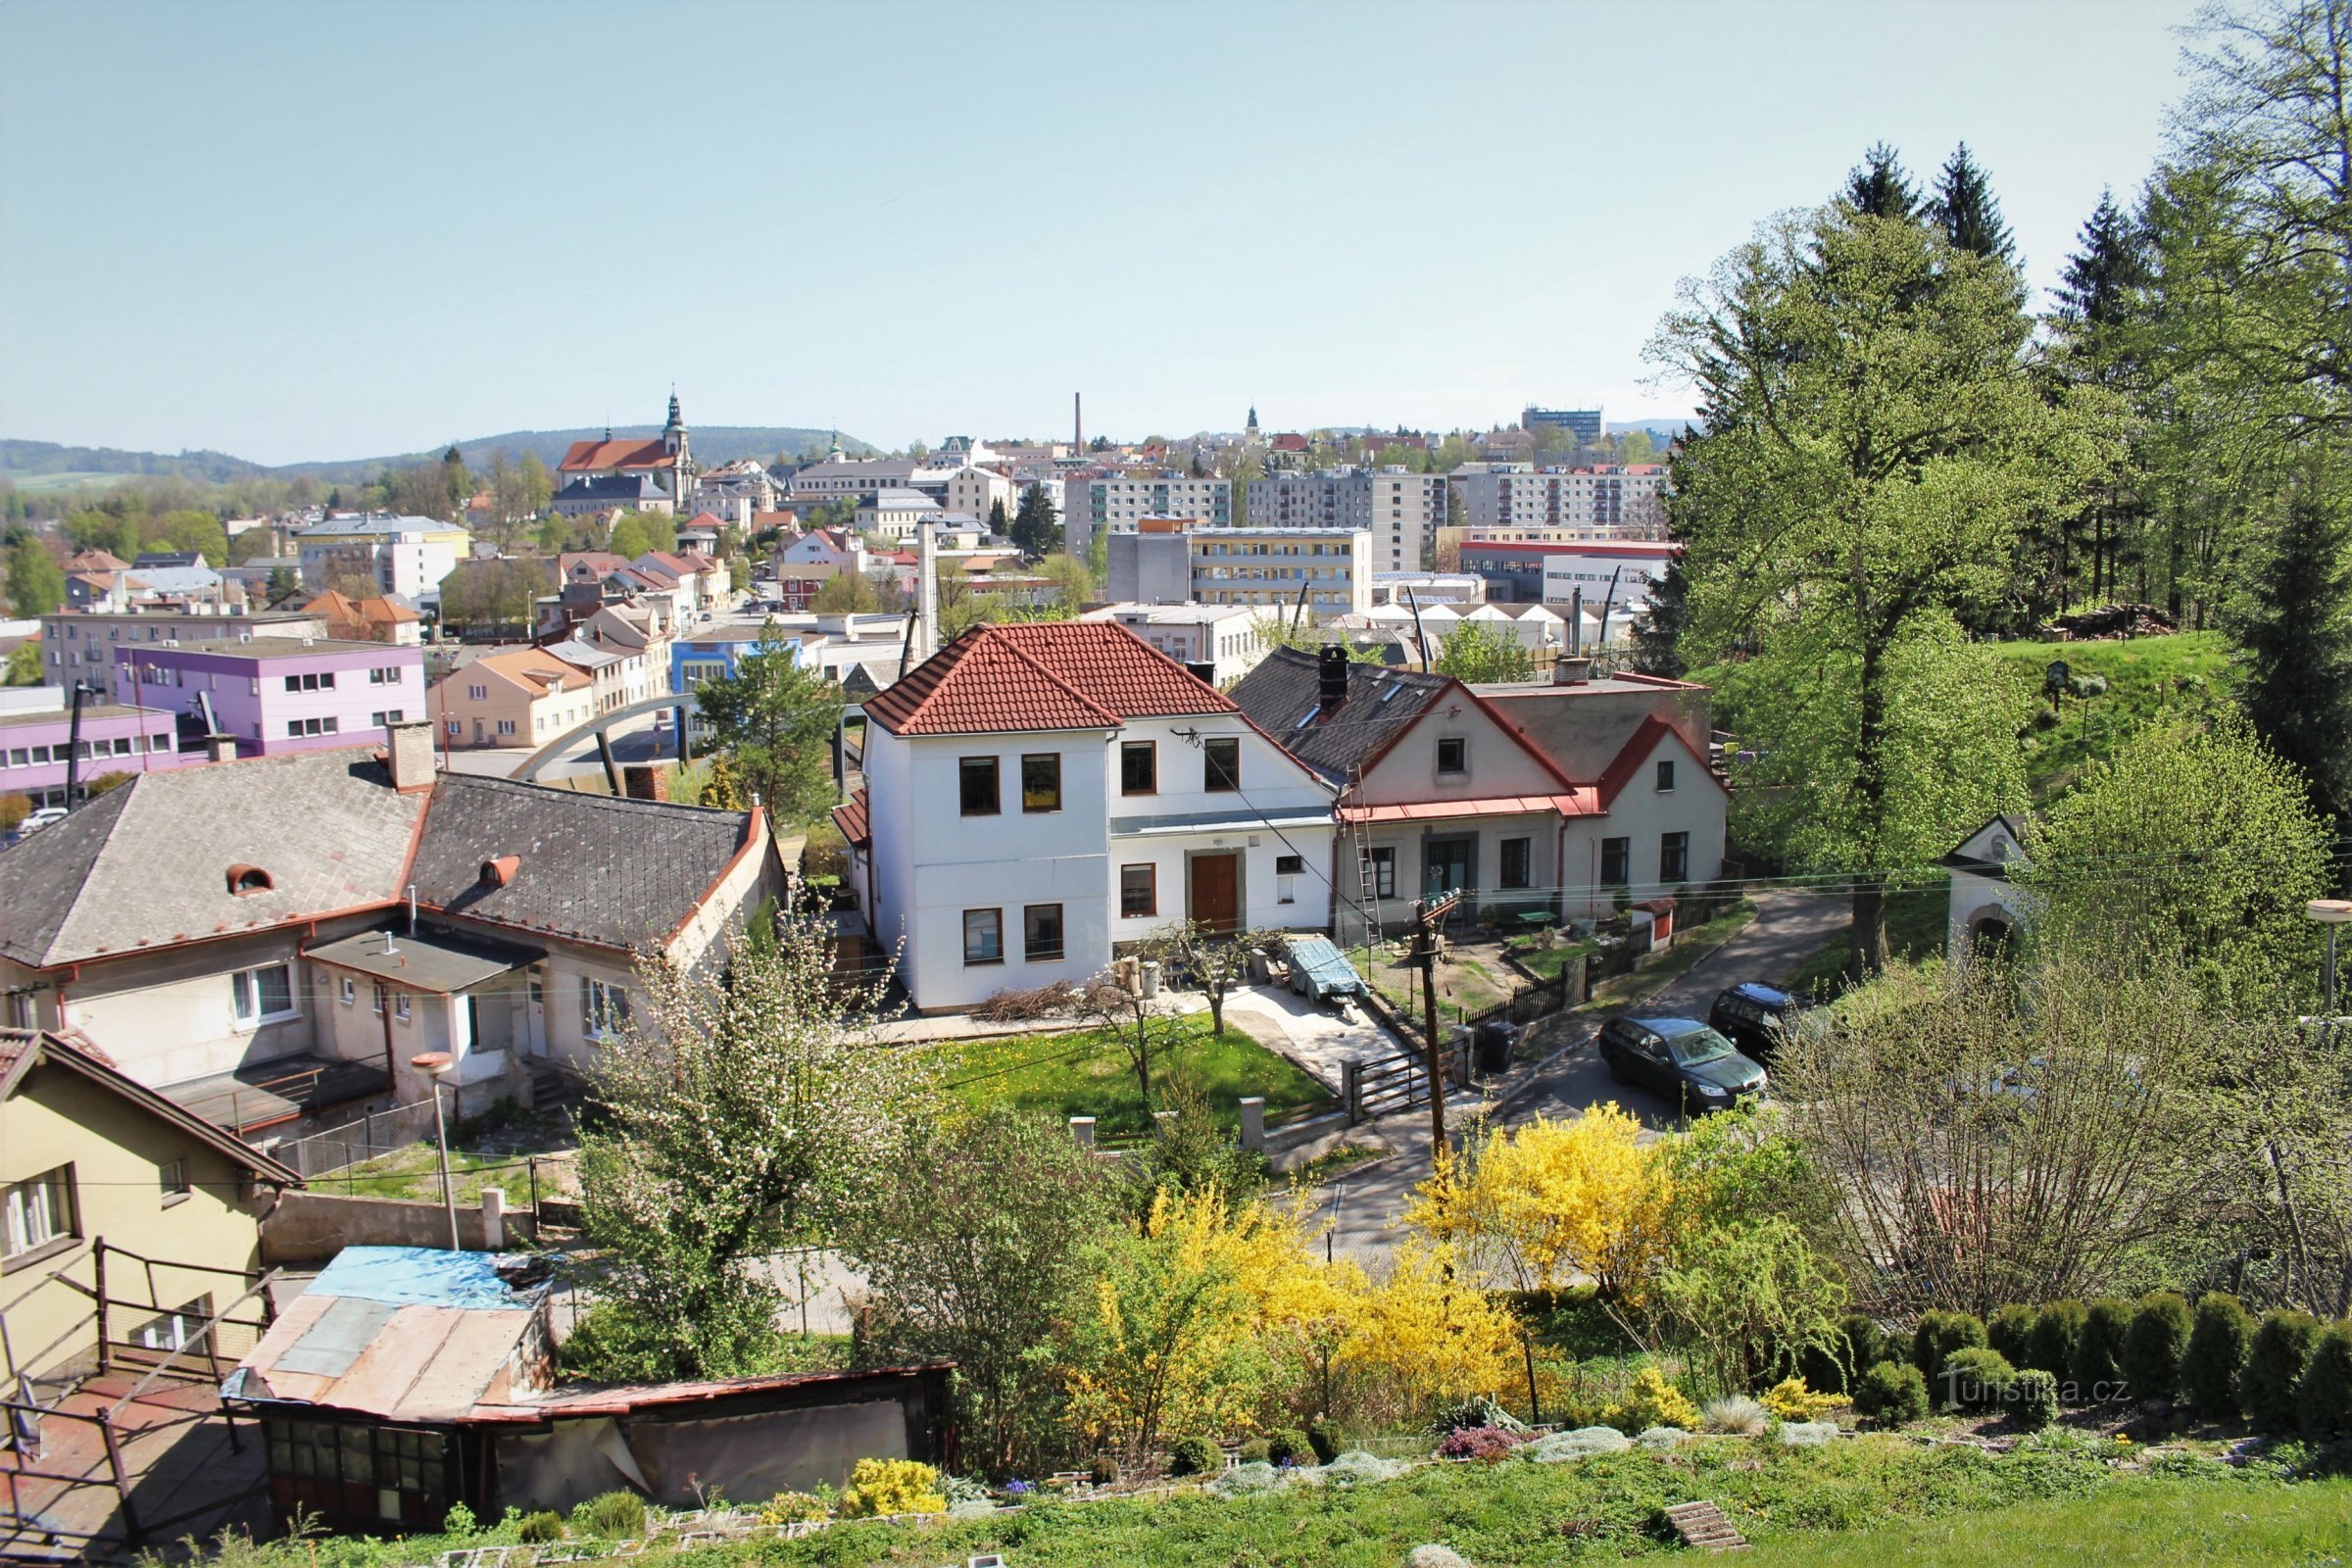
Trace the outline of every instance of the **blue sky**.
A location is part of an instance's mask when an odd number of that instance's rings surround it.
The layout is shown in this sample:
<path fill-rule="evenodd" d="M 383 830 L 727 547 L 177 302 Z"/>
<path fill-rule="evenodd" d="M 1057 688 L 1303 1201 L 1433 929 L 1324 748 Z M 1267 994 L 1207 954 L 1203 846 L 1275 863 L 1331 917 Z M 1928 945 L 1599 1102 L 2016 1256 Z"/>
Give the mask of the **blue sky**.
<path fill-rule="evenodd" d="M 368 456 L 514 428 L 657 421 L 674 380 L 691 423 L 831 425 L 878 442 L 1067 431 L 1072 389 L 1086 392 L 1089 430 L 1128 437 L 1238 426 L 1252 402 L 1270 428 L 1374 421 L 1445 428 L 1511 420 L 1524 402 L 1607 406 L 1612 418 L 1682 411 L 1679 388 L 1645 386 L 1641 351 L 1680 277 L 1702 270 L 1772 210 L 1822 200 L 1872 140 L 1889 139 L 1925 173 L 1964 138 L 1987 168 L 2038 286 L 2047 286 L 2103 184 L 2133 190 L 2159 149 L 2187 0 L 1942 4 L 761 4 L 0 2 L 0 436 L 168 450 L 208 446 L 269 463 Z"/>

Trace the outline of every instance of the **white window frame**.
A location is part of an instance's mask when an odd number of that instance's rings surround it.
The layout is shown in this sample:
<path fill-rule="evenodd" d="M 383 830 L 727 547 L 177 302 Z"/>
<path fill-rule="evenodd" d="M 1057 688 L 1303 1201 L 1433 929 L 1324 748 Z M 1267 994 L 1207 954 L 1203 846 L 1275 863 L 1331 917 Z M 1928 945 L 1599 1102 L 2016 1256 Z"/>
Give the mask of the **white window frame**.
<path fill-rule="evenodd" d="M 0 1197 L 0 1259 L 14 1259 L 31 1254 L 57 1242 L 78 1236 L 78 1217 L 74 1165 L 70 1162 L 9 1185 Z"/>
<path fill-rule="evenodd" d="M 582 975 L 581 979 L 582 1024 L 584 1037 L 596 1040 L 615 1039 L 618 1028 L 626 1025 L 632 1017 L 629 991 L 622 983 Z"/>
<path fill-rule="evenodd" d="M 232 1021 L 240 1028 L 256 1028 L 269 1023 L 294 1018 L 300 1016 L 300 1007 L 295 999 L 294 978 L 291 963 L 281 961 L 231 972 Z M 273 1011 L 263 1011 L 260 976 L 275 970 L 284 976 L 285 1006 Z"/>

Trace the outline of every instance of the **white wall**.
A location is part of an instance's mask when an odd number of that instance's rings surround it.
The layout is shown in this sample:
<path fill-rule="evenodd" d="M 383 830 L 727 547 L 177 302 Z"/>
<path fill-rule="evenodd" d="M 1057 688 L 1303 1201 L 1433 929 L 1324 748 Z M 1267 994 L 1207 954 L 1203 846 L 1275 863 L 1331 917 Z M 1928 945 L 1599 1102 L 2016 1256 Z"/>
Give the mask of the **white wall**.
<path fill-rule="evenodd" d="M 1671 894 L 1675 885 L 1713 880 L 1721 876 L 1728 817 L 1729 795 L 1677 736 L 1667 734 L 1654 745 L 1603 816 L 1570 818 L 1564 848 L 1567 913 L 1578 916 L 1607 912 L 1614 906 L 1610 885 L 1599 882 L 1602 840 L 1622 836 L 1631 840 L 1631 884 L 1635 901 Z M 1688 874 L 1673 884 L 1660 884 L 1661 835 L 1675 830 L 1690 833 Z M 1663 759 L 1675 761 L 1676 789 L 1661 794 L 1655 787 L 1655 763 Z"/>

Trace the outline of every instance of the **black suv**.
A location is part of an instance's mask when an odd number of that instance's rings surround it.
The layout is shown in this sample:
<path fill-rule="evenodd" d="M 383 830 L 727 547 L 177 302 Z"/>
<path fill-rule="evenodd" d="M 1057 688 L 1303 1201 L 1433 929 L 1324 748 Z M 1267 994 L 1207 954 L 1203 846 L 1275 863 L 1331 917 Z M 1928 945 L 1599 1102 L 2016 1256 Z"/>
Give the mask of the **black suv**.
<path fill-rule="evenodd" d="M 1740 1052 L 1712 1027 L 1693 1019 L 1619 1017 L 1603 1025 L 1598 1037 L 1598 1051 L 1614 1081 L 1637 1083 L 1660 1093 L 1687 1114 L 1728 1108 L 1743 1096 L 1762 1096 L 1769 1086 L 1765 1069 Z"/>
<path fill-rule="evenodd" d="M 1795 1026 L 1796 1014 L 1805 1004 L 1793 995 L 1761 983 L 1749 982 L 1732 986 L 1715 998 L 1706 1022 L 1751 1058 L 1769 1063 L 1789 1030 Z"/>

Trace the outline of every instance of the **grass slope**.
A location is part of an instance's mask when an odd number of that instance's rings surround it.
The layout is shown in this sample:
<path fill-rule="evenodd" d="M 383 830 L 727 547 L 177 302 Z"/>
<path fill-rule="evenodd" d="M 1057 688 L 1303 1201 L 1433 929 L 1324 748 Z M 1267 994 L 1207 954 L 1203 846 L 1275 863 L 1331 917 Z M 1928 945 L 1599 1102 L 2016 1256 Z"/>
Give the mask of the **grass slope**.
<path fill-rule="evenodd" d="M 1099 1030 L 1079 1033 L 945 1043 L 938 1047 L 944 1083 L 956 1098 L 974 1107 L 1003 1102 L 1058 1116 L 1094 1115 L 1101 1138 L 1142 1135 L 1150 1126 L 1130 1059 L 1116 1040 Z M 1329 1103 L 1331 1096 L 1312 1075 L 1234 1029 L 1213 1038 L 1206 1013 L 1187 1015 L 1178 1021 L 1175 1043 L 1154 1050 L 1154 1098 L 1165 1083 L 1180 1078 L 1204 1096 L 1220 1121 L 1238 1126 L 1240 1098 L 1263 1096 L 1269 1124 Z"/>
<path fill-rule="evenodd" d="M 1748 1561 L 1821 1564 L 1981 1561 L 2120 1563 L 2193 1562 L 2318 1562 L 2311 1552 L 2343 1542 L 2352 1526 L 2352 1482 L 2284 1483 L 2272 1476 L 2201 1462 L 2192 1475 L 2121 1475 L 2101 1455 L 2026 1450 L 1996 1455 L 1967 1446 L 1926 1446 L 1901 1438 L 1866 1437 L 1812 1450 L 1727 1439 L 1665 1454 L 1634 1452 L 1564 1465 L 1522 1462 L 1427 1465 L 1396 1481 L 1342 1491 L 1309 1486 L 1226 1501 L 1189 1491 L 1152 1498 L 1042 1503 L 989 1518 L 925 1526 L 848 1525 L 808 1540 L 714 1546 L 690 1554 L 700 1563 L 931 1565 L 997 1550 L 1020 1568 L 1394 1568 L 1415 1544 L 1444 1543 L 1481 1568 L 1526 1568 L 1687 1551 L 1658 1532 L 1659 1510 L 1696 1497 L 1715 1501 L 1760 1548 Z"/>
<path fill-rule="evenodd" d="M 1896 891 L 1888 898 L 1887 928 L 1889 954 L 1896 957 L 1925 957 L 1943 954 L 1948 934 L 1948 889 L 1945 877 L 1939 872 L 1930 884 Z M 1799 996 L 1833 995 L 1842 988 L 1852 945 L 1849 933 L 1841 930 L 1832 942 L 1806 957 L 1782 979 L 1785 988 Z"/>
<path fill-rule="evenodd" d="M 2106 642 L 2013 642 L 1994 645 L 1998 657 L 2039 690 L 2047 665 L 2063 660 L 2075 675 L 2097 674 L 2109 681 L 2107 693 L 2088 699 L 2065 698 L 2060 705 L 2061 723 L 2054 729 L 2031 731 L 2024 741 L 2030 784 L 2036 799 L 2045 799 L 2068 785 L 2090 760 L 2108 757 L 2141 728 L 2163 720 L 2210 718 L 2228 705 L 2230 675 L 2227 645 L 2219 632 L 2202 632 Z"/>

